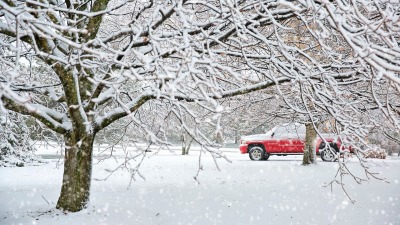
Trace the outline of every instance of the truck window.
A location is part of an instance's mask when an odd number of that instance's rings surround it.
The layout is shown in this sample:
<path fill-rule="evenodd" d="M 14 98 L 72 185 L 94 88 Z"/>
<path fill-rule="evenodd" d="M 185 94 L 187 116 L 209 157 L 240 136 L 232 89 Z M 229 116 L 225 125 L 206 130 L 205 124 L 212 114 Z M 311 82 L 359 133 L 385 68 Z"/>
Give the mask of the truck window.
<path fill-rule="evenodd" d="M 296 124 L 288 124 L 286 125 L 277 127 L 276 131 L 275 129 L 274 137 L 279 138 L 299 138 L 305 135 L 305 127 L 304 125 Z"/>

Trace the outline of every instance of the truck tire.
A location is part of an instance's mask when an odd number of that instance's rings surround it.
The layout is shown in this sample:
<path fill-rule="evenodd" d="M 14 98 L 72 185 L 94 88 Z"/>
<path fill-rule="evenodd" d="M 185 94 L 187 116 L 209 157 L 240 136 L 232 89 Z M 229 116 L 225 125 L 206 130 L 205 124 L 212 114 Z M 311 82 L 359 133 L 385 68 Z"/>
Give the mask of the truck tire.
<path fill-rule="evenodd" d="M 249 151 L 249 156 L 251 160 L 258 161 L 264 160 L 268 159 L 269 155 L 265 153 L 264 149 L 259 146 L 252 146 Z"/>
<path fill-rule="evenodd" d="M 268 160 L 270 156 L 270 154 L 269 154 L 265 152 L 264 151 L 264 155 L 263 160 Z"/>
<path fill-rule="evenodd" d="M 336 158 L 336 154 L 332 151 L 336 151 L 333 149 L 326 149 L 321 152 L 321 158 L 323 161 L 330 162 L 334 161 Z"/>
<path fill-rule="evenodd" d="M 329 147 L 324 145 L 326 144 L 325 143 L 321 143 L 320 147 L 319 147 L 321 158 L 323 161 L 330 162 L 335 161 L 337 157 L 336 153 L 340 152 L 336 144 L 332 143 L 329 143 Z"/>

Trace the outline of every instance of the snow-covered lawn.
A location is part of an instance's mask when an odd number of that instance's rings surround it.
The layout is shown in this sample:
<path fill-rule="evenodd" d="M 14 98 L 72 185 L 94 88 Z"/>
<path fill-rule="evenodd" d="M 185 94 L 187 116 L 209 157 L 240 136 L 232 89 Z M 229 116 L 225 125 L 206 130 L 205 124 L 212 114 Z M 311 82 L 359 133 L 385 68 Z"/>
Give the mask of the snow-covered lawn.
<path fill-rule="evenodd" d="M 150 153 L 141 166 L 140 171 L 145 180 L 137 176 L 128 189 L 130 177 L 128 172 L 119 170 L 105 181 L 97 181 L 108 174 L 106 170 L 115 168 L 118 164 L 123 162 L 123 158 L 107 160 L 94 166 L 91 200 L 89 207 L 81 212 L 65 214 L 54 209 L 59 194 L 62 177 L 62 165 L 57 166 L 58 160 L 52 159 L 45 165 L 17 168 L 0 168 L 0 224 L 30 224 L 73 225 L 90 224 L 97 225 L 138 224 L 153 225 L 159 224 L 182 225 L 196 224 L 200 225 L 223 224 L 231 225 L 242 224 L 335 224 L 342 225 L 347 224 L 358 225 L 371 224 L 375 225 L 392 224 L 400 224 L 400 158 L 394 157 L 384 160 L 376 160 L 369 165 L 372 171 L 381 173 L 380 177 L 385 177 L 390 184 L 375 179 L 358 186 L 351 178 L 346 178 L 346 185 L 349 195 L 356 200 L 356 204 L 351 203 L 340 187 L 336 185 L 332 189 L 322 186 L 333 178 L 338 164 L 318 161 L 318 165 L 301 166 L 301 156 L 291 156 L 283 157 L 273 156 L 267 161 L 256 162 L 248 160 L 248 155 L 241 155 L 235 152 L 226 153 L 233 163 L 222 160 L 217 161 L 222 171 L 218 171 L 209 153 L 202 157 L 203 168 L 198 178 L 200 184 L 196 184 L 194 177 L 197 173 L 199 162 L 198 151 L 192 151 L 190 156 L 181 156 L 178 151 L 174 154 L 167 151 L 162 151 L 157 154 Z M 362 176 L 363 172 L 353 158 L 348 164 L 355 174 Z"/>

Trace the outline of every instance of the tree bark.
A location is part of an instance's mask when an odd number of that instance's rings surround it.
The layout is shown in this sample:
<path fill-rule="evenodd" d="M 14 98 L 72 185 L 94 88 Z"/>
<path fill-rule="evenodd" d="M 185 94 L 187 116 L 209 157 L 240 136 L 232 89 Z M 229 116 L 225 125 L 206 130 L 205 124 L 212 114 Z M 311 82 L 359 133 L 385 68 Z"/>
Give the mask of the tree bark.
<path fill-rule="evenodd" d="M 86 207 L 89 201 L 91 181 L 92 163 L 92 158 L 94 135 L 90 136 L 87 136 L 78 142 L 76 142 L 74 138 L 66 137 L 64 172 L 62 185 L 60 197 L 59 197 L 56 208 L 66 211 L 75 212 L 79 211 Z"/>
<path fill-rule="evenodd" d="M 191 145 L 193 141 L 193 137 L 192 139 L 189 135 L 187 136 L 184 134 L 186 133 L 182 133 L 181 137 L 182 147 L 182 155 L 188 155 Z"/>
<path fill-rule="evenodd" d="M 186 142 L 186 152 L 185 152 L 187 156 L 189 153 L 189 151 L 191 147 L 192 141 L 193 143 L 193 138 L 190 138 L 190 140 L 187 144 Z"/>
<path fill-rule="evenodd" d="M 306 126 L 306 130 L 305 145 L 304 150 L 303 161 L 302 165 L 308 165 L 314 163 L 315 163 L 315 153 L 316 149 L 315 142 L 316 136 L 317 134 L 312 122 L 308 122 L 305 126 Z"/>
<path fill-rule="evenodd" d="M 181 136 L 182 148 L 182 155 L 186 155 L 186 145 L 185 136 L 183 132 Z"/>

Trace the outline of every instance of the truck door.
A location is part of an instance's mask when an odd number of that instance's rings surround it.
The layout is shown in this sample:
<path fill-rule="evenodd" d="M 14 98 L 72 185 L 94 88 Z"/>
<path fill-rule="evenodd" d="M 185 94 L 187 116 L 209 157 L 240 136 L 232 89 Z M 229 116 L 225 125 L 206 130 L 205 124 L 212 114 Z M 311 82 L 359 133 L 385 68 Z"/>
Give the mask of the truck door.
<path fill-rule="evenodd" d="M 305 129 L 304 125 L 296 124 L 287 124 L 284 126 L 280 127 L 276 129 L 276 134 L 279 139 L 278 143 L 280 150 L 281 153 L 303 153 L 305 134 Z"/>
<path fill-rule="evenodd" d="M 282 126 L 277 128 L 274 133 L 274 139 L 276 140 L 277 144 L 276 148 L 275 153 L 289 153 L 291 152 L 292 144 L 290 138 L 289 140 L 289 135 L 288 131 L 286 127 Z"/>
<path fill-rule="evenodd" d="M 292 146 L 291 153 L 302 153 L 304 152 L 305 136 L 305 126 L 303 125 L 296 127 L 294 131 L 293 129 L 292 136 Z"/>

